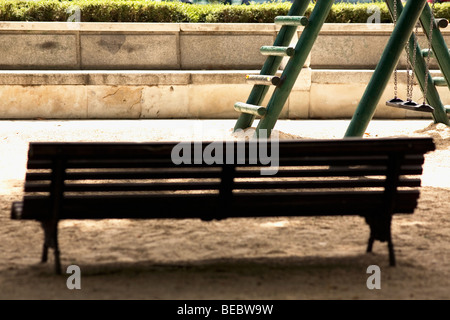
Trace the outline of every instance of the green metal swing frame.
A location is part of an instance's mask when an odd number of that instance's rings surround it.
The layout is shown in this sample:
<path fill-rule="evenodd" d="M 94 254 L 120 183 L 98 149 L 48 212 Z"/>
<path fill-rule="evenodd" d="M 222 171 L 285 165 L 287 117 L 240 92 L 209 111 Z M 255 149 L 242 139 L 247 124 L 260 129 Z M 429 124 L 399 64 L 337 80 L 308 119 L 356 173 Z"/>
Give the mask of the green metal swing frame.
<path fill-rule="evenodd" d="M 325 0 L 317 1 L 309 18 L 303 16 L 310 2 L 309 0 L 295 0 L 290 9 L 287 16 L 275 18 L 275 23 L 282 25 L 273 45 L 261 48 L 261 52 L 268 56 L 260 72 L 260 76 L 247 77 L 256 81 L 246 103 L 239 102 L 235 103 L 235 109 L 241 113 L 234 127 L 234 131 L 250 127 L 257 116 L 262 116 L 256 128 L 254 138 L 269 137 L 311 50 L 334 2 L 333 0 Z M 434 108 L 433 117 L 435 122 L 443 123 L 450 126 L 447 107 L 442 104 L 436 85 L 450 86 L 450 56 L 448 48 L 436 23 L 432 33 L 432 53 L 422 51 L 416 41 L 413 32 L 414 27 L 419 19 L 425 32 L 429 38 L 432 12 L 426 0 L 408 0 L 404 8 L 401 1 L 397 0 L 397 10 L 399 17 L 389 40 L 371 79 L 348 126 L 345 137 L 362 137 L 375 112 L 375 110 L 407 43 L 411 54 L 414 50 L 424 53 L 416 55 L 415 66 L 415 75 L 423 92 L 427 82 L 427 102 Z M 425 54 L 433 54 L 444 76 L 433 79 L 427 70 L 424 58 Z M 297 29 L 301 25 L 305 26 L 295 48 L 288 47 Z M 266 108 L 261 106 L 271 84 L 276 86 Z M 274 77 L 278 70 L 284 56 L 288 56 L 289 60 L 280 77 Z M 394 8 L 394 0 L 385 0 L 392 15 Z"/>
<path fill-rule="evenodd" d="M 344 137 L 362 137 L 375 112 L 378 103 L 400 58 L 402 52 L 407 42 L 411 57 L 415 49 L 418 52 L 422 52 L 413 34 L 413 30 L 418 20 L 419 20 L 428 38 L 430 35 L 430 27 L 432 16 L 432 12 L 426 0 L 409 0 L 403 8 L 401 1 L 397 1 L 397 10 L 399 17 L 396 25 L 370 81 L 363 95 L 347 129 Z M 436 78 L 432 78 L 429 72 L 426 75 L 426 63 L 422 54 L 417 54 L 415 62 L 415 75 L 423 93 L 427 82 L 427 101 L 434 109 L 433 116 L 435 123 L 443 123 L 450 126 L 450 122 L 447 114 L 447 110 L 440 99 L 439 94 L 436 88 L 437 82 Z M 438 80 L 448 87 L 450 83 L 450 57 L 448 48 L 438 27 L 435 22 L 432 35 L 432 51 L 442 73 L 444 77 Z M 385 0 L 392 16 L 394 11 L 394 0 Z M 424 79 L 428 76 L 428 82 Z"/>

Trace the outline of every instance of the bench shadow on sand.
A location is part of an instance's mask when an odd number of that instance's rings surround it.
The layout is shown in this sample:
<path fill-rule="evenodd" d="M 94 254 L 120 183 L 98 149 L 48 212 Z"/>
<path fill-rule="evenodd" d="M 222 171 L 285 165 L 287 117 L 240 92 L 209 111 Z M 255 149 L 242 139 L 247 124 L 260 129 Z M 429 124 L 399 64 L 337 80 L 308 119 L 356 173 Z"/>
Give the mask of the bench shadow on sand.
<path fill-rule="evenodd" d="M 391 293 L 380 290 L 369 290 L 366 283 L 368 278 L 367 267 L 378 263 L 383 271 L 382 281 L 389 279 L 393 280 L 392 286 L 401 278 L 414 276 L 418 268 L 407 261 L 400 261 L 401 267 L 389 267 L 385 254 L 363 253 L 358 255 L 329 257 L 312 256 L 302 257 L 225 258 L 206 260 L 166 262 L 148 261 L 80 264 L 82 275 L 82 290 L 68 290 L 65 284 L 70 274 L 54 275 L 52 260 L 45 264 L 38 263 L 9 269 L 3 292 L 14 286 L 12 299 L 102 299 L 186 300 L 271 299 L 275 300 L 308 299 L 368 299 L 389 298 Z"/>

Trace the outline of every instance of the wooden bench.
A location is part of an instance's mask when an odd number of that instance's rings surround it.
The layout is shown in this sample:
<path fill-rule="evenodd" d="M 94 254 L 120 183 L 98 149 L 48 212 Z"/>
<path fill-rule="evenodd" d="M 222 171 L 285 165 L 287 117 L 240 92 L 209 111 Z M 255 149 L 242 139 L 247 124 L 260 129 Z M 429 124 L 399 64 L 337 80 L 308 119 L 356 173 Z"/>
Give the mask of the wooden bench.
<path fill-rule="evenodd" d="M 147 143 L 30 143 L 23 201 L 13 203 L 11 219 L 33 219 L 41 222 L 45 236 L 41 262 L 47 261 L 48 247 L 54 248 L 56 273 L 61 272 L 58 238 L 58 221 L 62 219 L 107 219 L 111 218 L 148 219 L 170 218 L 174 219 L 197 218 L 204 220 L 244 217 L 354 215 L 363 216 L 371 229 L 366 252 L 371 252 L 374 239 L 388 243 L 390 265 L 396 265 L 391 233 L 391 218 L 394 213 L 412 214 L 416 208 L 425 153 L 435 149 L 432 138 L 391 138 L 371 139 L 349 138 L 336 140 L 309 140 L 281 141 L 277 144 L 267 143 L 267 155 L 278 155 L 278 170 L 274 161 L 268 163 L 267 158 L 254 159 L 255 144 L 262 151 L 264 146 L 249 142 L 229 142 L 223 145 L 223 153 L 218 147 L 212 154 L 210 142 L 180 144 L 161 142 Z M 193 163 L 175 164 L 173 157 L 193 159 L 200 151 L 211 156 L 206 162 L 204 157 L 197 157 Z M 262 167 L 276 172 L 262 174 Z M 174 152 L 182 147 L 184 152 Z"/>

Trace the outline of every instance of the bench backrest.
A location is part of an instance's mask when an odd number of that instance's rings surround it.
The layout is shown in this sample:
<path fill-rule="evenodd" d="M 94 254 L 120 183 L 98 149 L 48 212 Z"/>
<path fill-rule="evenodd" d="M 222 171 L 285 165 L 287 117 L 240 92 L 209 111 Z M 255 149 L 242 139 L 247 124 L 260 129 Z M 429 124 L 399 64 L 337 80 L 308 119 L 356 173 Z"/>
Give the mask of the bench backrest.
<path fill-rule="evenodd" d="M 55 205 L 60 207 L 59 218 L 191 218 L 213 219 L 242 216 L 262 216 L 370 214 L 390 206 L 391 212 L 412 213 L 416 208 L 425 153 L 435 149 L 432 138 L 396 138 L 366 139 L 353 138 L 338 140 L 303 140 L 272 142 L 187 142 L 182 144 L 173 142 L 133 143 L 30 143 L 22 218 L 41 219 L 48 217 Z"/>

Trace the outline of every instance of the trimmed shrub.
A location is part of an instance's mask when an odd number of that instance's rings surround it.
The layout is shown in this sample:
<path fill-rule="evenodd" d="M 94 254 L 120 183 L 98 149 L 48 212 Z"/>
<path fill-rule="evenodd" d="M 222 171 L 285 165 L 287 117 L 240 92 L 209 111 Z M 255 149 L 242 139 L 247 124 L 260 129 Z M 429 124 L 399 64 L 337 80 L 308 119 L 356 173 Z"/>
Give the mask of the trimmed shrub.
<path fill-rule="evenodd" d="M 24 1 L 0 0 L 0 20 L 5 21 L 66 21 L 76 8 L 80 10 L 82 22 L 190 22 L 191 20 L 189 13 L 191 9 L 189 4 L 178 2 L 131 1 L 129 0 L 86 0 L 64 1 L 52 0 L 30 1 Z"/>
<path fill-rule="evenodd" d="M 390 14 L 386 4 L 384 3 L 362 3 L 358 4 L 344 3 L 339 3 L 334 5 L 326 21 L 328 23 L 366 23 L 369 17 L 375 13 L 375 10 L 379 10 L 380 14 L 380 23 L 388 23 L 392 22 Z"/>
<path fill-rule="evenodd" d="M 218 3 L 206 4 L 188 4 L 177 1 L 165 1 L 159 2 L 148 0 L 53 0 L 26 1 L 22 0 L 0 0 L 0 21 L 67 21 L 75 8 L 79 9 L 81 14 L 81 21 L 86 22 L 188 22 L 227 23 L 273 23 L 275 17 L 279 15 L 287 15 L 291 2 L 256 3 L 248 5 L 225 5 Z M 348 3 L 338 3 L 334 4 L 330 13 L 326 20 L 327 23 L 365 23 L 370 16 L 374 13 L 374 9 L 379 10 L 381 15 L 381 23 L 390 23 L 391 19 L 386 4 L 381 2 L 352 4 Z M 450 19 L 450 3 L 442 3 L 435 6 L 437 17 Z M 313 8 L 311 3 L 304 15 L 309 16 Z"/>
<path fill-rule="evenodd" d="M 283 3 L 276 3 L 272 4 L 270 3 L 247 5 L 217 5 L 214 10 L 206 15 L 204 22 L 238 23 L 273 23 L 276 16 L 287 14 L 291 5 L 290 3 L 285 2 Z"/>

